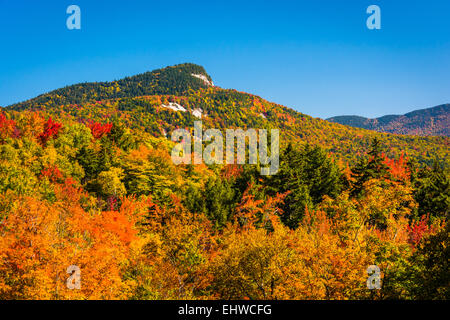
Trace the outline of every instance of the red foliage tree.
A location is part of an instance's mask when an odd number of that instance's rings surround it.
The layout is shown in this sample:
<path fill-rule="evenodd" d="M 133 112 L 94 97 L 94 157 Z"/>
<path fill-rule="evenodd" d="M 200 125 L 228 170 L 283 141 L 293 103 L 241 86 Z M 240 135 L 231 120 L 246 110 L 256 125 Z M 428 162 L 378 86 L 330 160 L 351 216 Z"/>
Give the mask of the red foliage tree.
<path fill-rule="evenodd" d="M 11 136 L 16 136 L 18 135 L 18 131 L 14 120 L 10 120 L 6 118 L 6 116 L 2 113 L 0 113 L 0 140 L 4 139 Z"/>
<path fill-rule="evenodd" d="M 410 226 L 407 227 L 407 229 L 409 237 L 409 242 L 411 245 L 415 246 L 420 242 L 423 237 L 432 233 L 433 233 L 433 229 L 429 224 L 429 217 L 428 215 L 426 216 L 422 216 L 420 220 L 416 222 L 412 222 Z"/>
<path fill-rule="evenodd" d="M 52 182 L 58 182 L 62 181 L 63 177 L 63 175 L 62 173 L 57 166 L 51 166 L 46 168 L 41 171 L 41 178 L 46 177 Z"/>
<path fill-rule="evenodd" d="M 99 139 L 104 136 L 108 134 L 111 131 L 113 124 L 109 123 L 105 124 L 97 123 L 99 122 L 96 122 L 89 124 L 89 127 L 93 136 L 95 139 Z"/>
<path fill-rule="evenodd" d="M 384 159 L 383 163 L 387 166 L 390 173 L 395 180 L 405 181 L 409 179 L 410 174 L 409 169 L 407 165 L 408 160 L 407 156 L 406 158 L 403 153 L 400 156 L 398 160 L 393 159 L 389 159 L 383 152 L 382 156 Z"/>
<path fill-rule="evenodd" d="M 44 130 L 38 137 L 42 144 L 44 144 L 49 140 L 52 138 L 57 136 L 59 132 L 62 127 L 62 124 L 53 121 L 51 117 L 47 120 L 47 121 L 44 126 Z"/>

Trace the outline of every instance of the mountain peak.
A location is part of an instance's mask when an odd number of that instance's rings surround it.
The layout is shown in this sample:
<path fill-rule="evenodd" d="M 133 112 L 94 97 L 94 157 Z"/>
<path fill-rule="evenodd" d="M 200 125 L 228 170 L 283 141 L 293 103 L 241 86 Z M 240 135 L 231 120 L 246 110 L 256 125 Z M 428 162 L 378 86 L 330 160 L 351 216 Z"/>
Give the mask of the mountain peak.
<path fill-rule="evenodd" d="M 179 64 L 148 72 L 150 73 L 171 74 L 176 75 L 174 74 L 178 73 L 178 75 L 187 76 L 189 75 L 201 80 L 208 86 L 213 86 L 212 78 L 210 76 L 206 71 L 203 66 L 198 65 L 193 63 L 183 63 Z M 134 77 L 138 77 L 142 75 L 137 75 Z"/>
<path fill-rule="evenodd" d="M 32 107 L 36 108 L 42 106 L 49 107 L 70 104 L 80 104 L 100 100 L 162 94 L 183 95 L 191 89 L 197 90 L 214 86 L 212 79 L 203 67 L 192 63 L 185 63 L 163 68 L 124 78 L 119 80 L 107 82 L 95 82 L 75 84 L 46 93 L 32 99 L 10 106 L 10 108 L 22 110 Z"/>

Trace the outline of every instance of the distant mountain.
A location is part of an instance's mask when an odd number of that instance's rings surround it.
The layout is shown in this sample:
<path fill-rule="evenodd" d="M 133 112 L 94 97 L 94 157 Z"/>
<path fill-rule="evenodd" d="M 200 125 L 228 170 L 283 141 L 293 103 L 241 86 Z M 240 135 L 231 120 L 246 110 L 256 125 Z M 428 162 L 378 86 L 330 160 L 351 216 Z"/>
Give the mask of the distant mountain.
<path fill-rule="evenodd" d="M 43 106 L 50 107 L 71 104 L 80 104 L 108 99 L 122 98 L 163 94 L 182 95 L 187 94 L 188 90 L 196 90 L 213 86 L 212 80 L 203 67 L 196 64 L 186 63 L 155 70 L 147 72 L 115 81 L 107 82 L 97 82 L 83 83 L 72 85 L 49 92 L 23 102 L 12 105 L 11 107 L 18 110 L 28 109 L 32 107 Z"/>
<path fill-rule="evenodd" d="M 425 136 L 450 136 L 450 104 L 445 104 L 434 107 L 418 110 L 401 115 L 388 115 L 373 119 L 357 116 L 338 116 L 327 119 L 328 121 L 350 126 L 365 129 L 397 134 L 401 134 Z"/>

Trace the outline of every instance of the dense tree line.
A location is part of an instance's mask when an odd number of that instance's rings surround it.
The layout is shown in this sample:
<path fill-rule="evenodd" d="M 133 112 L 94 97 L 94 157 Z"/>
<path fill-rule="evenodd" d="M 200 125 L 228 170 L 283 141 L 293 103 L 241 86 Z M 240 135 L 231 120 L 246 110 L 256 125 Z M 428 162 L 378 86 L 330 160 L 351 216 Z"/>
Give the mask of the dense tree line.
<path fill-rule="evenodd" d="M 258 165 L 174 165 L 169 155 L 173 142 L 137 127 L 129 128 L 127 118 L 118 116 L 73 118 L 62 110 L 58 113 L 25 112 L 0 115 L 0 299 L 216 299 L 449 299 L 448 252 L 449 168 L 440 164 L 428 165 L 403 155 L 389 157 L 389 145 L 375 138 L 354 161 L 349 162 L 316 143 L 293 143 L 282 146 L 279 174 L 265 177 L 259 175 Z M 66 267 L 76 265 L 82 269 L 83 281 L 81 290 L 69 290 L 65 285 Z M 375 264 L 382 270 L 382 290 L 367 290 L 367 266 Z M 93 112 L 88 108 L 79 112 Z"/>

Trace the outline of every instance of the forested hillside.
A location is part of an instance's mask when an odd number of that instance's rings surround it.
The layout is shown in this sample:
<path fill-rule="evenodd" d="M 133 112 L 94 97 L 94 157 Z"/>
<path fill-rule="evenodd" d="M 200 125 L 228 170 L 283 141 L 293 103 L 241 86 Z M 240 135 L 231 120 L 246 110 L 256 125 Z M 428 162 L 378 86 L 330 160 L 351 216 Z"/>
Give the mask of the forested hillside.
<path fill-rule="evenodd" d="M 194 75 L 202 75 L 206 77 L 208 81 L 212 83 L 210 76 L 207 74 L 203 67 L 192 64 L 182 64 L 176 66 L 160 69 L 115 81 L 109 82 L 105 82 L 83 83 L 65 87 L 39 96 L 33 99 L 20 103 L 14 105 L 13 108 L 22 110 L 42 105 L 51 106 L 58 106 L 66 104 L 77 104 L 89 102 L 94 102 L 98 100 L 127 97 L 133 97 L 146 95 L 165 94 L 181 95 L 187 93 L 189 89 L 207 88 L 210 84 Z"/>
<path fill-rule="evenodd" d="M 448 215 L 450 211 L 448 149 L 449 138 L 408 136 L 380 133 L 323 121 L 247 93 L 215 87 L 202 67 L 184 64 L 109 83 L 82 84 L 63 88 L 2 110 L 0 114 L 0 299 L 446 299 L 450 298 Z M 261 176 L 258 164 L 175 165 L 170 156 L 173 144 L 169 136 L 176 127 L 192 130 L 194 121 L 201 119 L 205 128 L 280 128 L 280 169 L 274 176 Z M 368 290 L 367 285 L 367 267 L 375 264 L 381 269 L 382 285 L 380 290 Z M 79 267 L 82 275 L 81 288 L 72 290 L 66 286 L 67 268 L 72 265 Z M 204 75 L 206 80 L 191 74 Z"/>
<path fill-rule="evenodd" d="M 205 128 L 279 128 L 281 132 L 280 142 L 284 145 L 289 142 L 296 144 L 308 143 L 322 145 L 328 152 L 339 154 L 343 159 L 353 162 L 366 151 L 372 139 L 376 137 L 388 146 L 386 152 L 391 156 L 397 156 L 404 153 L 430 165 L 436 159 L 440 161 L 447 159 L 449 137 L 424 137 L 383 134 L 336 124 L 306 115 L 283 106 L 270 102 L 251 94 L 212 86 L 191 74 L 202 74 L 211 82 L 211 78 L 201 66 L 190 64 L 182 64 L 107 83 L 89 83 L 70 86 L 9 107 L 8 110 L 33 110 L 42 111 L 54 118 L 60 115 L 69 116 L 76 121 L 83 121 L 87 119 L 94 121 L 110 121 L 117 118 L 128 127 L 143 130 L 157 137 L 169 134 L 176 128 L 193 128 L 193 121 L 199 120 L 194 111 L 201 113 L 201 119 Z M 188 111 L 175 111 L 166 107 L 174 102 Z"/>

